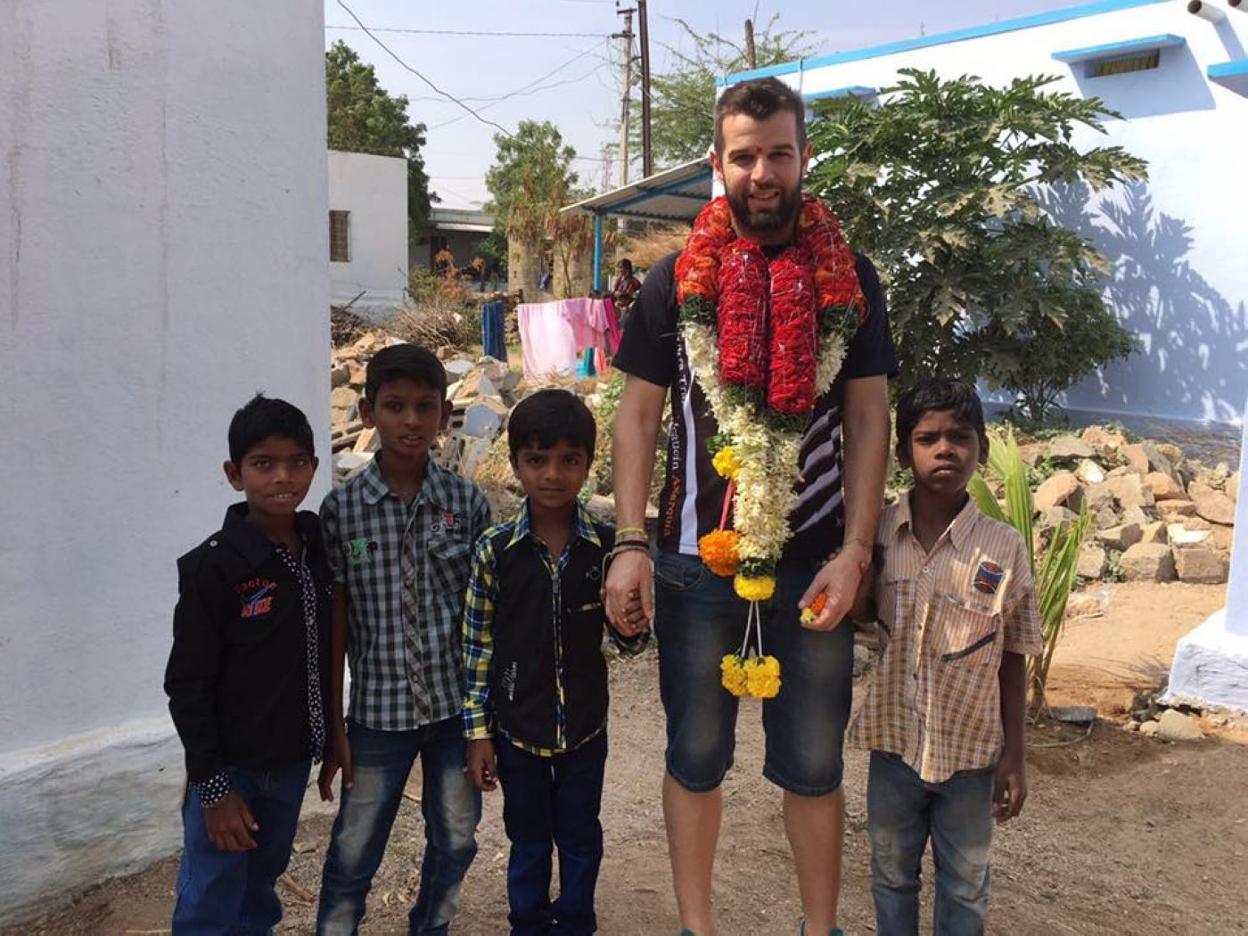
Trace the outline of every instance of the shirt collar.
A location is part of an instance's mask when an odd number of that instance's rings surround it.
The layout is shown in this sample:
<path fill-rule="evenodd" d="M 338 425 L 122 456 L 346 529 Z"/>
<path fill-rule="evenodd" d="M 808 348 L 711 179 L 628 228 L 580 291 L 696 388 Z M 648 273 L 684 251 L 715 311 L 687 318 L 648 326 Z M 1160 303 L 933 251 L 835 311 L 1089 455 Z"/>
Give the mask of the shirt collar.
<path fill-rule="evenodd" d="M 426 474 L 420 492 L 427 500 L 443 510 L 451 509 L 453 498 L 451 480 L 455 477 L 453 473 L 441 466 L 430 456 L 427 463 Z M 380 461 L 382 453 L 378 453 L 360 474 L 364 500 L 371 505 L 375 505 L 384 499 L 391 492 L 381 470 Z"/>
<path fill-rule="evenodd" d="M 574 533 L 576 537 L 586 541 L 601 548 L 602 544 L 594 520 L 583 503 L 578 498 L 576 505 L 576 514 L 574 520 Z M 527 497 L 516 515 L 514 522 L 515 527 L 512 536 L 505 547 L 509 549 L 526 538 L 531 532 L 529 505 Z"/>
<path fill-rule="evenodd" d="M 956 516 L 946 531 L 952 544 L 957 550 L 962 551 L 971 532 L 979 516 L 979 511 L 973 496 L 968 495 L 967 502 Z M 904 526 L 910 526 L 912 522 L 910 495 L 907 490 L 899 499 L 893 521 L 891 533 L 894 539 Z"/>
<path fill-rule="evenodd" d="M 222 537 L 233 547 L 254 567 L 268 559 L 278 546 L 248 520 L 248 504 L 244 501 L 229 506 L 222 527 Z M 316 515 L 308 511 L 299 511 L 296 515 L 296 524 L 305 548 L 314 548 L 319 540 L 319 525 Z"/>

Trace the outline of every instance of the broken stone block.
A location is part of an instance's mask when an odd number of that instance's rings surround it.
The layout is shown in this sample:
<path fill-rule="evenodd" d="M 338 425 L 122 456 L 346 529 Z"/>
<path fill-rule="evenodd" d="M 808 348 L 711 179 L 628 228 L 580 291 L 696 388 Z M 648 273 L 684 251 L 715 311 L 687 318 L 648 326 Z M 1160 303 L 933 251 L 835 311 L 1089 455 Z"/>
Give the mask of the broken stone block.
<path fill-rule="evenodd" d="M 1161 521 L 1155 521 L 1144 525 L 1141 530 L 1141 542 L 1148 543 L 1160 543 L 1165 544 L 1169 542 L 1167 525 Z"/>
<path fill-rule="evenodd" d="M 462 446 L 459 457 L 457 469 L 461 475 L 472 478 L 477 469 L 485 460 L 492 444 L 492 439 L 464 437 L 462 439 Z"/>
<path fill-rule="evenodd" d="M 1128 474 L 1115 477 L 1109 477 L 1106 482 L 1120 508 L 1124 510 L 1133 507 L 1153 506 L 1155 502 L 1152 491 L 1145 483 L 1142 475 L 1132 474 Z"/>
<path fill-rule="evenodd" d="M 1099 531 L 1095 534 L 1095 540 L 1108 548 L 1123 551 L 1141 541 L 1142 531 L 1139 525 L 1131 523 Z"/>
<path fill-rule="evenodd" d="M 1204 736 L 1197 718 L 1172 709 L 1167 709 L 1160 714 L 1157 720 L 1157 729 L 1155 733 L 1159 739 L 1172 742 L 1193 741 L 1202 740 Z"/>
<path fill-rule="evenodd" d="M 1078 515 L 1065 507 L 1056 506 L 1042 512 L 1036 525 L 1040 530 L 1050 530 L 1074 521 Z"/>
<path fill-rule="evenodd" d="M 1147 474 L 1150 466 L 1147 452 L 1140 443 L 1125 445 L 1120 452 L 1126 460 L 1126 466 L 1131 472 L 1142 476 Z"/>
<path fill-rule="evenodd" d="M 1066 471 L 1061 471 L 1053 475 L 1041 484 L 1035 493 L 1034 501 L 1036 509 L 1043 511 L 1055 506 L 1065 506 L 1078 511 L 1082 500 L 1082 487 L 1073 473 Z"/>
<path fill-rule="evenodd" d="M 1117 526 L 1123 523 L 1123 519 L 1111 505 L 1106 505 L 1093 512 L 1094 524 L 1094 529 L 1103 529 Z"/>
<path fill-rule="evenodd" d="M 1224 553 L 1211 546 L 1196 545 L 1185 547 L 1174 546 L 1173 551 L 1176 573 L 1180 581 L 1191 583 L 1208 584 L 1221 584 L 1227 581 L 1229 566 L 1229 559 Z"/>
<path fill-rule="evenodd" d="M 332 454 L 332 463 L 334 480 L 338 483 L 348 480 L 361 472 L 374 458 L 373 453 L 363 454 L 347 450 Z"/>
<path fill-rule="evenodd" d="M 1093 426 L 1085 429 L 1080 436 L 1081 440 L 1095 449 L 1100 455 L 1105 456 L 1119 450 L 1128 444 L 1126 438 L 1119 433 L 1107 430 L 1101 427 Z"/>
<path fill-rule="evenodd" d="M 366 365 L 353 361 L 348 364 L 348 382 L 351 386 L 361 388 L 365 386 L 366 380 Z"/>
<path fill-rule="evenodd" d="M 444 361 L 444 367 L 447 373 L 448 382 L 452 382 L 461 380 L 478 367 L 474 362 L 461 358 Z"/>
<path fill-rule="evenodd" d="M 1029 467 L 1034 467 L 1046 453 L 1047 449 L 1045 443 L 1038 442 L 1019 444 L 1019 450 L 1020 456 L 1025 464 Z"/>
<path fill-rule="evenodd" d="M 1211 531 L 1191 528 L 1182 523 L 1167 525 L 1167 536 L 1170 544 L 1177 547 L 1185 547 L 1203 543 L 1211 537 Z"/>
<path fill-rule="evenodd" d="M 1103 483 L 1106 479 L 1106 475 L 1103 469 L 1095 462 L 1089 459 L 1085 459 L 1079 465 L 1075 472 L 1077 478 L 1086 485 L 1098 485 Z"/>
<path fill-rule="evenodd" d="M 1106 550 L 1098 546 L 1089 544 L 1083 546 L 1079 555 L 1077 567 L 1077 574 L 1086 580 L 1100 580 L 1105 574 L 1108 560 Z"/>
<path fill-rule="evenodd" d="M 1172 581 L 1175 577 L 1174 559 L 1170 548 L 1161 544 L 1152 544 L 1136 543 L 1124 552 L 1120 559 L 1120 565 L 1125 579 L 1129 581 L 1144 581 L 1161 582 Z"/>
<path fill-rule="evenodd" d="M 464 410 L 462 429 L 463 435 L 494 440 L 502 431 L 507 419 L 508 409 L 498 398 L 486 398 L 474 400 Z"/>
<path fill-rule="evenodd" d="M 1145 481 L 1152 491 L 1155 501 L 1176 500 L 1186 499 L 1187 493 L 1182 484 L 1170 475 L 1160 471 L 1154 471 L 1145 476 Z"/>
<path fill-rule="evenodd" d="M 1122 523 L 1134 523 L 1142 528 L 1154 519 L 1144 508 L 1138 507 L 1129 507 L 1121 512 Z"/>
<path fill-rule="evenodd" d="M 1159 472 L 1167 475 L 1178 484 L 1182 484 L 1174 463 L 1171 459 L 1161 452 L 1159 446 L 1148 440 L 1139 443 L 1149 462 L 1149 471 Z"/>
<path fill-rule="evenodd" d="M 1240 486 L 1240 471 L 1237 470 L 1229 476 L 1225 485 L 1225 492 L 1232 501 L 1237 502 L 1239 488 Z"/>
<path fill-rule="evenodd" d="M 1210 542 L 1218 548 L 1229 554 L 1233 546 L 1234 534 L 1234 528 L 1228 526 L 1214 525 L 1211 531 Z"/>
<path fill-rule="evenodd" d="M 1048 458 L 1053 461 L 1075 462 L 1084 459 L 1091 459 L 1095 454 L 1091 446 L 1078 437 L 1072 436 L 1060 436 L 1052 440 L 1047 451 Z"/>
<path fill-rule="evenodd" d="M 1084 488 L 1082 502 L 1091 512 L 1096 512 L 1105 507 L 1113 508 L 1115 501 L 1113 493 L 1104 483 L 1091 484 Z"/>
<path fill-rule="evenodd" d="M 339 365 L 331 368 L 331 388 L 338 388 L 347 385 L 349 381 L 349 368 L 344 365 Z"/>
<path fill-rule="evenodd" d="M 474 370 L 465 376 L 459 382 L 453 397 L 449 397 L 454 402 L 465 402 L 475 398 L 499 398 L 499 391 L 492 381 L 486 374 L 484 370 Z"/>
<path fill-rule="evenodd" d="M 358 403 L 359 397 L 358 392 L 347 386 L 335 387 L 331 392 L 331 409 L 335 410 L 348 411 Z"/>
<path fill-rule="evenodd" d="M 1164 519 L 1174 516 L 1195 516 L 1196 512 L 1196 507 L 1195 503 L 1189 500 L 1168 500 L 1157 505 L 1159 511 Z"/>
<path fill-rule="evenodd" d="M 1234 523 L 1235 515 L 1235 502 L 1223 492 L 1214 490 L 1202 482 L 1194 482 L 1190 487 L 1188 493 L 1195 506 L 1196 514 L 1212 522 L 1229 525 Z"/>

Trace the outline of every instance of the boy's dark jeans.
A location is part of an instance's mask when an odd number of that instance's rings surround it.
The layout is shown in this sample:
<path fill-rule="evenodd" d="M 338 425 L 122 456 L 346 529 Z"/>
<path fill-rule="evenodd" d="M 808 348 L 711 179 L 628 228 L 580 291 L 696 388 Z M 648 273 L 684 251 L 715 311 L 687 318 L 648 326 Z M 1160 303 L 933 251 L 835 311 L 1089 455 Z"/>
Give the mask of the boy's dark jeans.
<path fill-rule="evenodd" d="M 185 847 L 177 880 L 177 899 L 172 922 L 175 936 L 207 936 L 211 934 L 267 934 L 280 921 L 283 909 L 275 891 L 275 882 L 287 867 L 311 766 L 308 760 L 293 766 L 269 769 L 228 769 L 232 790 L 245 801 L 260 829 L 252 834 L 258 846 L 254 850 L 238 853 L 220 851 L 208 838 L 203 810 L 197 791 L 189 790 L 183 809 Z"/>
<path fill-rule="evenodd" d="M 599 817 L 607 752 L 606 730 L 572 751 L 548 757 L 533 755 L 498 737 L 496 744 L 497 766 L 503 789 L 505 829 L 511 844 L 508 872 L 509 919 L 513 936 L 535 936 L 552 933 L 588 936 L 595 932 L 594 892 L 603 852 L 603 835 Z M 552 845 L 558 848 L 561 894 L 551 903 Z"/>

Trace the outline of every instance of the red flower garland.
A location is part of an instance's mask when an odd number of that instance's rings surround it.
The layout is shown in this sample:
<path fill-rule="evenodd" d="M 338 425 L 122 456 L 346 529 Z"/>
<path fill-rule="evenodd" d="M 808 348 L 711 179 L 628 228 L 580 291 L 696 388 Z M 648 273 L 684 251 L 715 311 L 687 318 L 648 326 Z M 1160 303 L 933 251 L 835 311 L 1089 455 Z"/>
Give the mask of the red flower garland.
<path fill-rule="evenodd" d="M 843 238 L 835 215 L 818 199 L 804 194 L 799 216 L 797 242 L 769 261 L 758 243 L 736 235 L 726 197 L 721 196 L 707 205 L 700 214 L 676 265 L 678 303 L 701 300 L 714 306 L 720 358 L 720 378 L 724 383 L 767 389 L 768 407 L 786 416 L 807 413 L 814 407 L 820 314 L 856 305 L 860 324 L 867 309 L 856 274 L 855 257 Z"/>

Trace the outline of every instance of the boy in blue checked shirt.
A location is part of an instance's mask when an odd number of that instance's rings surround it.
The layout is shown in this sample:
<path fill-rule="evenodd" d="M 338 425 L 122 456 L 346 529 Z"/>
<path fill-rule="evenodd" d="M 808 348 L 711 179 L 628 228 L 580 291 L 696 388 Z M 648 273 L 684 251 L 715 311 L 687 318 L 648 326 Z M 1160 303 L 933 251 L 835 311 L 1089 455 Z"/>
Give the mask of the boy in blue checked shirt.
<path fill-rule="evenodd" d="M 432 352 L 413 345 L 396 345 L 377 352 L 366 369 L 365 397 L 358 403 L 363 423 L 376 429 L 381 445 L 374 462 L 352 480 L 331 492 L 322 504 L 321 521 L 336 585 L 333 609 L 330 752 L 320 775 L 321 796 L 332 801 L 332 781 L 339 768 L 343 773 L 341 802 L 324 866 L 317 930 L 321 934 L 356 933 L 414 760 L 421 758 L 426 843 L 418 895 L 409 917 L 410 934 L 445 934 L 458 907 L 462 880 L 476 853 L 475 830 L 480 817 L 480 794 L 465 775 L 465 743 L 460 729 L 463 677 L 460 630 L 472 545 L 490 522 L 489 505 L 476 485 L 431 461 L 430 447 L 451 418 L 445 369 Z M 342 719 L 343 657 L 350 661 L 352 680 L 348 718 Z"/>
<path fill-rule="evenodd" d="M 258 395 L 235 413 L 228 431 L 229 459 L 223 467 L 229 483 L 247 499 L 228 508 L 222 528 L 178 560 L 179 596 L 173 623 L 174 638 L 164 681 L 172 717 L 185 749 L 189 786 L 183 806 L 185 846 L 180 866 L 172 925 L 175 934 L 270 932 L 283 915 L 274 884 L 287 866 L 312 763 L 323 755 L 326 739 L 326 692 L 329 653 L 330 575 L 315 514 L 298 510 L 316 471 L 313 434 L 305 415 L 291 403 Z"/>
<path fill-rule="evenodd" d="M 614 545 L 614 529 L 594 521 L 577 499 L 592 462 L 597 429 L 587 406 L 566 390 L 543 390 L 523 400 L 509 417 L 508 438 L 512 467 L 525 490 L 526 500 L 515 519 L 489 529 L 476 546 L 462 634 L 468 687 L 463 713 L 470 779 L 483 791 L 503 785 L 505 830 L 512 844 L 508 870 L 509 921 L 516 936 L 547 934 L 590 934 L 595 931 L 594 892 L 603 849 L 599 814 L 607 749 L 608 675 L 601 645 L 606 621 L 600 594 L 603 561 Z M 628 633 L 606 632 L 624 652 L 640 652 L 648 636 L 639 598 L 627 609 Z M 561 896 L 550 902 L 552 840 L 559 851 Z"/>

